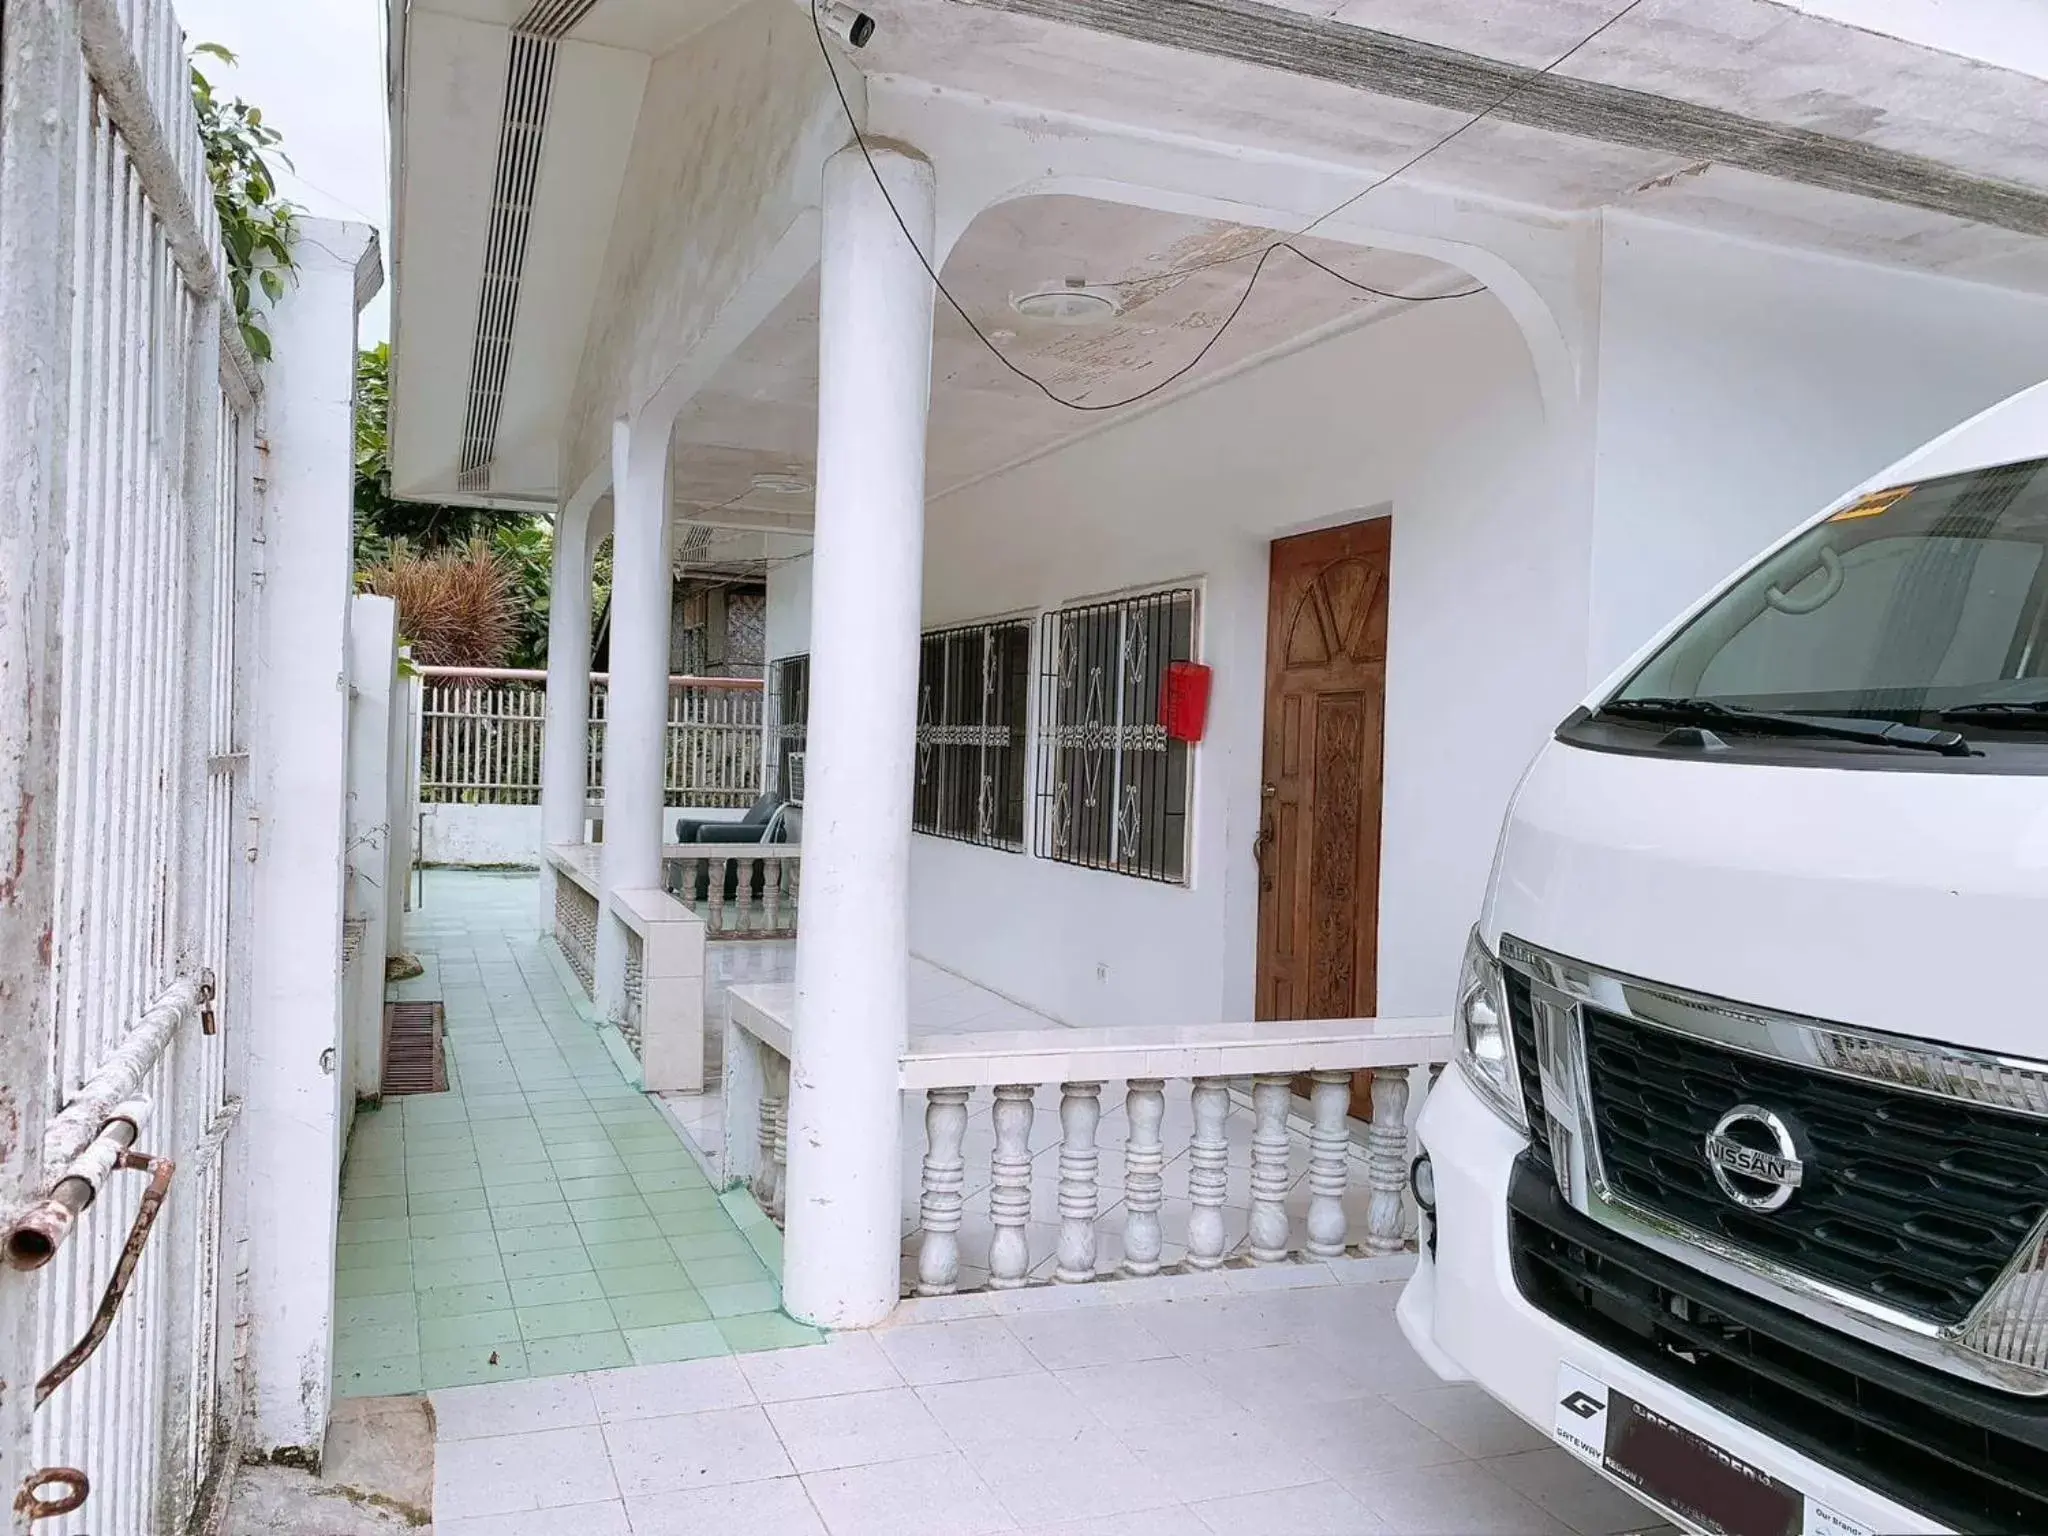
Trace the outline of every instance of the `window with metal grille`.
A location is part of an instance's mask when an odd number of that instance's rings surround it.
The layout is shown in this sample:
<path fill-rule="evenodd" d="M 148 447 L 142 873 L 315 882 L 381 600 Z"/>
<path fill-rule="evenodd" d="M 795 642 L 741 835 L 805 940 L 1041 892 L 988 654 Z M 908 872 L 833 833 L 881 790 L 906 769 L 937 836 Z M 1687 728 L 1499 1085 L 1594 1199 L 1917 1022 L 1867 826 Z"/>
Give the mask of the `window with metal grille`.
<path fill-rule="evenodd" d="M 791 784 L 789 757 L 805 751 L 807 728 L 810 665 L 807 653 L 777 660 L 772 666 L 772 688 L 774 708 L 774 731 L 772 760 L 776 775 L 774 787 L 786 794 Z"/>
<path fill-rule="evenodd" d="M 1044 615 L 1040 652 L 1040 704 L 1034 847 L 1041 857 L 1167 882 L 1186 882 L 1191 777 L 1187 743 L 1168 739 L 1161 717 L 1162 688 L 1169 662 L 1194 660 L 1198 594 L 1193 588 L 1178 588 L 1063 609 Z"/>
<path fill-rule="evenodd" d="M 926 633 L 920 655 L 913 825 L 918 832 L 1022 852 L 1024 841 L 1026 722 L 1030 632 L 1028 619 Z"/>

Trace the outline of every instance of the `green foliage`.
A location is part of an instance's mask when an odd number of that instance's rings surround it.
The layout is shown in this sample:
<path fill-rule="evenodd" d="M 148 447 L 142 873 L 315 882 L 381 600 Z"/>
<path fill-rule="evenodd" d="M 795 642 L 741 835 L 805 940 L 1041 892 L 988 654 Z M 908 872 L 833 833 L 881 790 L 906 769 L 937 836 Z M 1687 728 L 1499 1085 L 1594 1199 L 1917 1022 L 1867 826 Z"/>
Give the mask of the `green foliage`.
<path fill-rule="evenodd" d="M 291 162 L 279 148 L 281 136 L 264 122 L 261 110 L 237 98 L 221 98 L 196 61 L 207 56 L 232 65 L 236 55 L 221 45 L 203 42 L 192 49 L 191 86 L 228 262 L 228 279 L 243 340 L 255 358 L 267 361 L 272 349 L 257 297 L 275 304 L 293 267 L 296 207 L 279 195 L 269 159 L 272 155 L 289 169 Z"/>

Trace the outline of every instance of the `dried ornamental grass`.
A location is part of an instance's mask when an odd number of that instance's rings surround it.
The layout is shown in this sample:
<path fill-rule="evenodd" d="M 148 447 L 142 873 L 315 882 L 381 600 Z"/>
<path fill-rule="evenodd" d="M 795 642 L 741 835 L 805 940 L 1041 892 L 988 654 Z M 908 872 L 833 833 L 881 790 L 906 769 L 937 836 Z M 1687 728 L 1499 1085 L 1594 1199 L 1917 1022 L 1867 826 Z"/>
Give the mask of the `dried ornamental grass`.
<path fill-rule="evenodd" d="M 517 634 L 517 620 L 513 610 L 511 577 L 485 541 L 480 540 L 424 558 L 399 541 L 393 541 L 388 561 L 360 572 L 363 589 L 396 600 L 399 632 L 411 643 L 416 664 L 473 667 L 501 666 L 506 662 Z"/>

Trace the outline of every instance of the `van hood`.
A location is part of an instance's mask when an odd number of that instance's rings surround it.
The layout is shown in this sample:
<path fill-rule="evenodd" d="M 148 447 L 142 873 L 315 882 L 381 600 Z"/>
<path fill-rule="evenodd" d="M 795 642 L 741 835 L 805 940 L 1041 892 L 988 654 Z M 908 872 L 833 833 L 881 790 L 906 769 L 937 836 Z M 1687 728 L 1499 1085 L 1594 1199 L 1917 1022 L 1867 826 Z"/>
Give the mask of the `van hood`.
<path fill-rule="evenodd" d="M 2038 1060 L 2048 1057 L 2048 1015 L 2031 980 L 2036 960 L 2048 943 L 2048 778 L 1695 762 L 1590 750 L 1552 740 L 1534 762 L 1509 814 L 1488 895 L 1482 932 L 1493 947 L 1505 933 L 1591 965 L 1755 1006 Z"/>

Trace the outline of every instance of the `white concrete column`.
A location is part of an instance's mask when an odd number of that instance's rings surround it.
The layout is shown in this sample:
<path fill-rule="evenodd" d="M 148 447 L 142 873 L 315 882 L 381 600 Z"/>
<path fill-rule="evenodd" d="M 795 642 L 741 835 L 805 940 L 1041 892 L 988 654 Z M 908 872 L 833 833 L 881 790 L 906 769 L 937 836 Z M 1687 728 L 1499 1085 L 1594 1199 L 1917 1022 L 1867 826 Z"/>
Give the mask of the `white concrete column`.
<path fill-rule="evenodd" d="M 583 842 L 585 833 L 592 612 L 592 521 L 589 507 L 565 502 L 557 513 L 553 535 L 541 800 L 541 855 L 549 844 Z M 555 870 L 542 856 L 539 922 L 543 935 L 554 928 Z"/>
<path fill-rule="evenodd" d="M 900 1106 L 897 1064 L 906 1039 L 909 843 L 922 573 L 926 419 L 929 399 L 933 288 L 859 150 L 847 148 L 826 162 L 819 332 L 820 392 L 802 913 L 796 963 L 796 1021 L 789 1112 L 784 1305 L 793 1316 L 823 1326 L 871 1326 L 891 1312 L 899 1294 Z M 874 160 L 909 231 L 929 250 L 934 228 L 934 176 L 929 162 L 904 151 L 878 147 Z"/>
<path fill-rule="evenodd" d="M 600 1016 L 615 1019 L 623 1014 L 627 931 L 611 910 L 613 892 L 660 888 L 665 741 L 667 731 L 672 547 L 669 498 L 669 419 L 616 423 L 614 430 L 614 536 L 610 639 L 610 677 L 604 752 L 604 834 L 601 883 L 606 897 L 599 921 L 595 1004 Z"/>
<path fill-rule="evenodd" d="M 251 787 L 255 816 L 249 951 L 253 975 L 241 1015 L 257 1024 L 244 1032 L 246 1088 L 237 1135 L 245 1158 L 249 1293 L 253 1323 L 249 1359 L 252 1451 L 321 1451 L 328 1411 L 339 1176 L 346 1128 L 342 973 L 348 750 L 348 625 L 353 583 L 352 515 L 353 389 L 357 313 L 379 276 L 375 234 L 368 226 L 309 219 L 302 224 L 296 275 L 269 319 L 274 357 L 265 370 L 264 427 L 269 452 L 259 625 L 251 697 Z"/>

